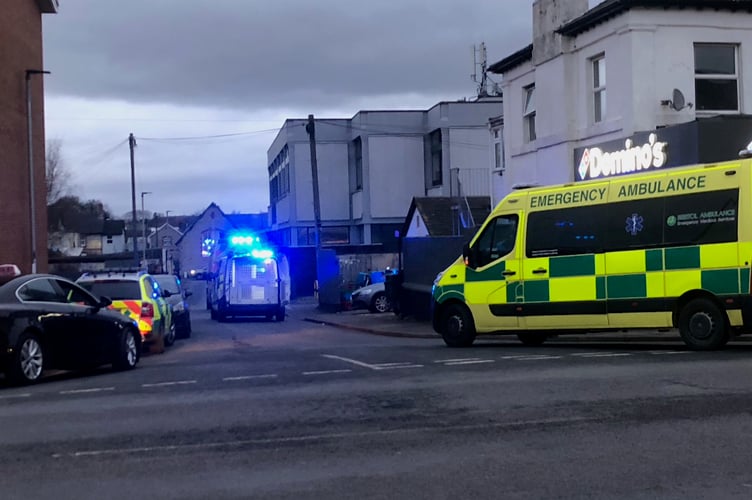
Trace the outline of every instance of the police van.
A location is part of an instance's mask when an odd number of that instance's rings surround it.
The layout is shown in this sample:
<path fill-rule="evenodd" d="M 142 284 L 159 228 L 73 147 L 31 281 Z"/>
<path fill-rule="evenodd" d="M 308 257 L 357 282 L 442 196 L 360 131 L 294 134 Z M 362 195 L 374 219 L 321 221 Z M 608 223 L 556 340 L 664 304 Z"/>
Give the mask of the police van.
<path fill-rule="evenodd" d="M 213 271 L 207 285 L 207 306 L 210 311 L 211 319 L 222 321 L 231 316 L 261 316 L 281 322 L 285 320 L 286 308 L 290 301 L 290 273 L 288 261 L 284 255 L 262 245 L 257 236 L 235 235 L 229 239 L 229 247 L 214 257 Z"/>
<path fill-rule="evenodd" d="M 464 250 L 462 255 L 436 278 L 433 289 L 433 327 L 450 347 L 471 346 L 478 333 L 515 333 L 524 344 L 538 345 L 554 334 L 608 330 L 677 328 L 684 342 L 692 349 L 716 349 L 727 343 L 732 336 L 752 331 L 752 301 L 750 297 L 750 272 L 752 256 L 752 159 L 648 172 L 599 180 L 515 190 L 501 201 Z"/>

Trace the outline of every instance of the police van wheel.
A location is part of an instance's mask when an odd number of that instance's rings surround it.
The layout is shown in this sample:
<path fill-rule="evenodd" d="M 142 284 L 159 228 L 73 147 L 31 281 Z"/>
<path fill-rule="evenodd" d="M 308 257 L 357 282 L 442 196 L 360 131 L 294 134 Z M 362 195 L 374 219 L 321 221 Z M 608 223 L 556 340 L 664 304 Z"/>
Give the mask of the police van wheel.
<path fill-rule="evenodd" d="M 729 341 L 730 335 L 726 316 L 713 301 L 703 298 L 699 298 L 691 301 L 682 308 L 679 317 L 679 329 L 682 339 L 692 350 L 712 350 L 723 346 Z"/>
<path fill-rule="evenodd" d="M 471 314 L 467 308 L 459 304 L 452 304 L 446 310 L 442 318 L 442 336 L 446 345 L 450 347 L 468 347 L 472 345 L 476 338 L 476 334 Z"/>
<path fill-rule="evenodd" d="M 521 332 L 517 334 L 518 338 L 523 345 L 530 346 L 538 346 L 543 344 L 547 339 L 547 335 L 528 332 Z"/>

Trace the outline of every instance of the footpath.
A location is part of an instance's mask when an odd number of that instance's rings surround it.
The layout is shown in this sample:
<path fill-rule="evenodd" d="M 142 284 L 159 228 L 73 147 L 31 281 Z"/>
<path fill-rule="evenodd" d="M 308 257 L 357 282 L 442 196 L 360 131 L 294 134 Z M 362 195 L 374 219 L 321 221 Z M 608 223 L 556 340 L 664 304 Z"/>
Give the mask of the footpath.
<path fill-rule="evenodd" d="M 355 310 L 332 312 L 321 309 L 315 299 L 310 296 L 293 301 L 288 310 L 288 315 L 293 318 L 362 333 L 384 336 L 434 340 L 441 341 L 440 336 L 434 331 L 430 322 L 417 320 L 410 317 L 403 319 L 392 313 L 371 313 L 366 310 Z M 567 335 L 551 338 L 548 342 L 581 342 L 594 343 L 643 342 L 675 343 L 683 345 L 677 330 L 668 331 L 624 331 Z M 516 337 L 507 335 L 488 335 L 483 339 L 511 340 Z M 752 342 L 752 337 L 742 337 L 733 341 L 737 342 Z"/>

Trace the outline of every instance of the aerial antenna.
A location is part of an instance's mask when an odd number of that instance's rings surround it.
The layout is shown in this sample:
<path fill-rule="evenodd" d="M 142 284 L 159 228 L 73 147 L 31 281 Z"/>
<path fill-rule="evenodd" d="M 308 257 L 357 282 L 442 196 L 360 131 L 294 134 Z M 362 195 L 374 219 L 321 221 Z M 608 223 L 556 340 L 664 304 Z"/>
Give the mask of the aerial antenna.
<path fill-rule="evenodd" d="M 482 42 L 478 47 L 473 46 L 473 73 L 471 76 L 472 80 L 478 85 L 477 93 L 478 97 L 488 97 L 487 55 L 485 43 Z M 480 65 L 480 79 L 479 81 L 477 69 Z"/>

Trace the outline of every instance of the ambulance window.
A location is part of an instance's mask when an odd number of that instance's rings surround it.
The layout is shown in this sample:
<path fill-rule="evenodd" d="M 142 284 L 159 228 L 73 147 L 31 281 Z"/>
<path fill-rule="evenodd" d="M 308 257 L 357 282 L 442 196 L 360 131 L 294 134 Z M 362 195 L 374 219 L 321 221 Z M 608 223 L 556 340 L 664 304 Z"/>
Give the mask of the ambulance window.
<path fill-rule="evenodd" d="M 655 198 L 610 204 L 607 213 L 607 250 L 614 251 L 641 248 L 658 247 L 663 245 L 664 206 L 664 198 Z"/>
<path fill-rule="evenodd" d="M 675 196 L 666 199 L 664 223 L 664 241 L 666 246 L 720 243 L 737 241 L 738 233 L 738 190 L 733 189 L 721 191 Z"/>
<path fill-rule="evenodd" d="M 497 218 L 489 224 L 485 228 L 473 247 L 477 267 L 482 267 L 510 253 L 514 248 L 517 233 L 518 215 L 505 215 Z"/>
<path fill-rule="evenodd" d="M 604 240 L 603 214 L 605 206 L 601 206 L 579 207 L 530 213 L 529 217 L 526 248 L 528 257 L 575 255 L 598 253 L 603 252 Z"/>

